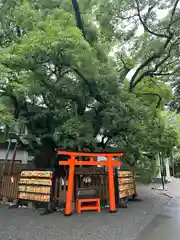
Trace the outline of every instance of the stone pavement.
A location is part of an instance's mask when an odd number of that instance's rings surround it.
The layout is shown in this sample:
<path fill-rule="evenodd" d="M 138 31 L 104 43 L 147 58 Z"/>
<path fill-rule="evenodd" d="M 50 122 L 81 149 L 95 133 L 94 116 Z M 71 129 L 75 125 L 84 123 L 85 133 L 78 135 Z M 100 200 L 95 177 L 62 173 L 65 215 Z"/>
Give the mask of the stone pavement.
<path fill-rule="evenodd" d="M 169 201 L 169 197 L 155 192 L 148 187 L 142 186 L 138 186 L 138 192 L 140 197 L 143 201 L 130 202 L 128 209 L 119 209 L 118 213 L 112 214 L 104 211 L 99 214 L 92 212 L 85 212 L 79 215 L 75 214 L 70 217 L 65 217 L 59 212 L 44 216 L 40 216 L 37 212 L 34 212 L 30 209 L 13 209 L 9 210 L 4 206 L 0 205 L 0 240 L 134 240 L 138 235 L 155 217 L 158 214 L 163 210 L 164 204 Z"/>

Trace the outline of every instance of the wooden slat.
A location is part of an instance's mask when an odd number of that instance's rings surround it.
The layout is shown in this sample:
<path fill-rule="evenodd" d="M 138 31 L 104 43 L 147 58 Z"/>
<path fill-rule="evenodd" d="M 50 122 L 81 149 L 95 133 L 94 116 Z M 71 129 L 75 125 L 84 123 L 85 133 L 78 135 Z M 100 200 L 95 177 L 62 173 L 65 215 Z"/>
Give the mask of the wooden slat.
<path fill-rule="evenodd" d="M 122 178 L 121 177 L 123 178 L 126 177 L 133 177 L 133 176 L 132 172 L 128 171 L 118 171 L 118 177 Z"/>
<path fill-rule="evenodd" d="M 0 197 L 2 198 L 4 197 L 8 199 L 9 200 L 13 200 L 17 198 L 18 192 L 18 184 L 20 175 L 6 176 L 7 175 L 3 176 L 2 181 L 2 182 L 0 190 Z"/>
<path fill-rule="evenodd" d="M 119 190 L 119 196 L 120 198 L 129 197 L 133 195 L 134 193 L 135 195 L 135 185 L 133 177 L 133 173 L 130 171 L 118 171 L 118 180 L 119 188 L 118 186 Z"/>
<path fill-rule="evenodd" d="M 134 189 L 130 189 L 128 190 L 122 191 L 119 193 L 119 197 L 122 198 L 132 196 L 134 193 Z"/>
<path fill-rule="evenodd" d="M 133 189 L 134 185 L 133 187 L 133 183 L 125 185 L 119 185 L 119 190 L 122 191 L 130 189 Z"/>
<path fill-rule="evenodd" d="M 131 178 L 118 178 L 118 183 L 121 184 L 126 184 L 134 182 L 133 181 L 133 179 Z"/>
<path fill-rule="evenodd" d="M 55 204 L 59 206 L 65 203 L 66 197 L 67 185 L 66 187 L 67 181 L 64 177 L 63 181 L 62 178 L 56 178 L 55 180 L 54 195 L 53 199 L 54 199 Z M 64 180 L 64 185 L 63 183 Z"/>

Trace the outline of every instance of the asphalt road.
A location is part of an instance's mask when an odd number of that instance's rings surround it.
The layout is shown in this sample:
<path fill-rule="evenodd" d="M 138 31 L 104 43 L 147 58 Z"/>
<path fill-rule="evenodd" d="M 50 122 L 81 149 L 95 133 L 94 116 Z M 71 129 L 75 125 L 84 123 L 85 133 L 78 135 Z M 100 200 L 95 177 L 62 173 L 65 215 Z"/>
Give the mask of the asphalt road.
<path fill-rule="evenodd" d="M 180 239 L 180 190 L 179 192 L 180 186 L 180 179 L 174 179 L 172 178 L 170 183 L 166 186 L 166 190 L 164 193 L 168 195 L 173 197 L 173 199 L 172 199 L 165 204 L 160 214 L 157 214 L 152 220 L 143 230 L 138 236 L 135 240 L 175 240 Z"/>
<path fill-rule="evenodd" d="M 132 240 L 136 239 L 140 232 L 148 226 L 158 214 L 160 214 L 165 203 L 170 199 L 166 196 L 160 195 L 145 187 L 139 187 L 138 191 L 140 196 L 143 201 L 131 202 L 128 209 L 119 209 L 118 213 L 112 214 L 104 211 L 100 214 L 93 212 L 85 212 L 79 215 L 75 214 L 70 217 L 65 217 L 59 212 L 44 216 L 40 216 L 38 212 L 34 212 L 30 209 L 14 209 L 8 210 L 7 207 L 0 205 L 0 240 L 81 240 Z"/>
<path fill-rule="evenodd" d="M 180 239 L 180 198 L 178 198 L 170 201 L 166 204 L 161 214 L 157 214 L 156 216 L 146 227 L 137 238 L 136 240 L 175 240 Z"/>

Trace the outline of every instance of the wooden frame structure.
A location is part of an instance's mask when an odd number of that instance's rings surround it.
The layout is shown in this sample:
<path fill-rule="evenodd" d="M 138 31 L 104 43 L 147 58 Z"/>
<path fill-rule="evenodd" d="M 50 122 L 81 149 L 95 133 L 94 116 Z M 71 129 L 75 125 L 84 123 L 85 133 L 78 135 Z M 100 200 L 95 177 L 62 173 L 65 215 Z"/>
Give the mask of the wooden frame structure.
<path fill-rule="evenodd" d="M 81 213 L 81 211 L 88 210 L 96 210 L 99 214 L 101 211 L 100 202 L 100 198 L 94 198 L 92 199 L 77 199 L 76 202 L 76 211 L 77 213 Z M 96 203 L 95 204 L 94 206 L 82 206 L 81 203 L 90 203 L 88 202 L 92 203 Z"/>
<path fill-rule="evenodd" d="M 69 166 L 68 187 L 66 198 L 66 202 L 65 213 L 67 216 L 72 214 L 72 204 L 74 188 L 74 180 L 75 166 L 107 166 L 108 168 L 108 176 L 109 196 L 109 208 L 110 212 L 116 212 L 115 191 L 114 186 L 114 182 L 113 167 L 115 167 L 122 166 L 122 162 L 119 162 L 113 159 L 113 157 L 119 157 L 124 155 L 124 153 L 92 153 L 78 152 L 58 151 L 59 156 L 60 155 L 66 155 L 70 156 L 68 160 L 66 161 L 59 161 L 59 165 Z M 106 157 L 106 161 L 97 161 L 94 159 L 101 156 L 102 157 Z M 89 157 L 89 161 L 78 160 L 77 157 Z"/>

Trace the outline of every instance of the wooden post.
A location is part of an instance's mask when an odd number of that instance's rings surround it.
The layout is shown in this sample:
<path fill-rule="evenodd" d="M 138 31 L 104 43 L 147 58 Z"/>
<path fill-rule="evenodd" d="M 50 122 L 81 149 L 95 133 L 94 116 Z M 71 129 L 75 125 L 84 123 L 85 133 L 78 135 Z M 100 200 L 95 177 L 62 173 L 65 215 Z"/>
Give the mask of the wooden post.
<path fill-rule="evenodd" d="M 118 172 L 116 167 L 115 172 L 115 177 L 114 175 L 115 183 L 115 193 L 116 207 L 119 208 L 120 207 L 120 203 L 119 190 L 118 176 Z"/>
<path fill-rule="evenodd" d="M 75 163 L 75 156 L 72 156 L 71 154 L 70 163 L 69 169 L 68 184 L 68 188 L 66 198 L 66 202 L 65 215 L 68 216 L 72 214 L 72 203 L 73 195 L 74 183 L 74 179 Z"/>
<path fill-rule="evenodd" d="M 10 168 L 9 173 L 10 176 L 12 173 L 13 168 L 16 157 L 17 152 L 18 142 L 21 136 L 21 133 L 23 129 L 23 127 L 21 124 L 20 127 L 18 135 L 18 139 L 16 139 L 16 142 L 14 147 L 12 159 Z"/>
<path fill-rule="evenodd" d="M 72 214 L 72 204 L 74 188 L 74 182 L 75 166 L 97 166 L 99 165 L 104 166 L 108 166 L 108 178 L 109 194 L 109 198 L 110 212 L 116 212 L 115 190 L 114 176 L 113 171 L 113 167 L 123 166 L 121 165 L 123 164 L 112 159 L 116 156 L 118 157 L 124 155 L 124 153 L 94 153 L 74 152 L 58 151 L 58 154 L 66 155 L 70 155 L 70 159 L 67 161 L 59 161 L 60 166 L 61 165 L 67 165 L 69 166 L 68 187 L 66 198 L 66 202 L 65 215 L 68 215 L 67 216 Z M 94 156 L 95 157 L 99 157 L 100 156 L 104 156 L 108 159 L 106 161 L 102 162 L 93 161 Z M 82 161 L 84 160 L 77 161 L 75 157 L 84 157 L 82 156 L 86 157 L 86 156 L 91 158 L 91 161 Z"/>
<path fill-rule="evenodd" d="M 108 177 L 109 193 L 109 198 L 110 212 L 112 213 L 116 212 L 115 194 L 114 183 L 113 167 L 112 164 L 112 156 L 108 156 Z"/>
<path fill-rule="evenodd" d="M 9 139 L 8 146 L 7 148 L 5 157 L 2 169 L 2 172 L 0 176 L 2 176 L 3 178 L 5 170 L 6 166 L 6 165 L 8 161 L 9 154 L 12 141 L 12 139 Z"/>

